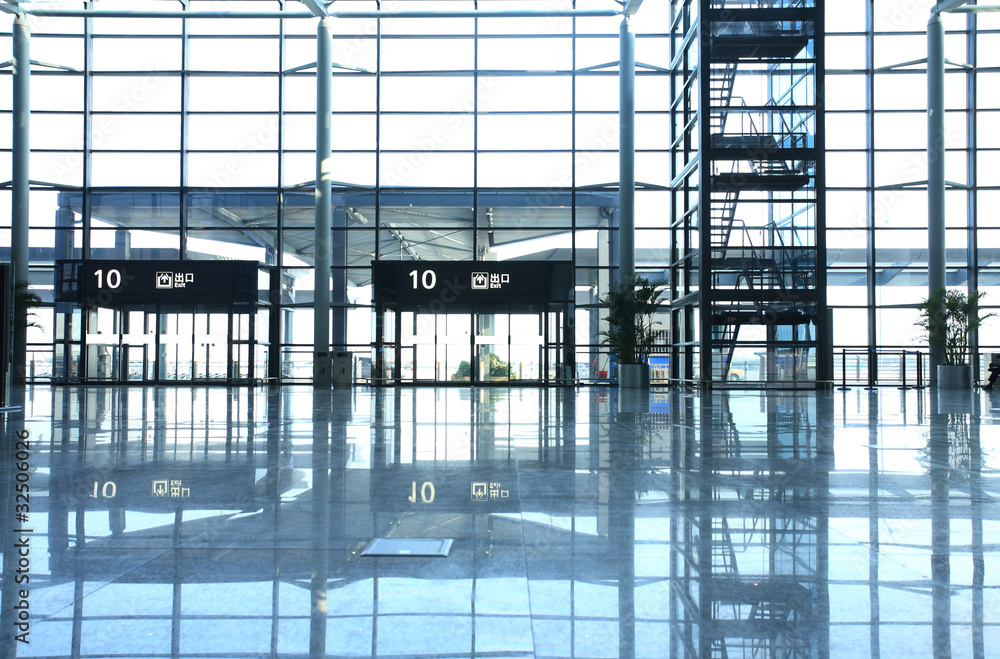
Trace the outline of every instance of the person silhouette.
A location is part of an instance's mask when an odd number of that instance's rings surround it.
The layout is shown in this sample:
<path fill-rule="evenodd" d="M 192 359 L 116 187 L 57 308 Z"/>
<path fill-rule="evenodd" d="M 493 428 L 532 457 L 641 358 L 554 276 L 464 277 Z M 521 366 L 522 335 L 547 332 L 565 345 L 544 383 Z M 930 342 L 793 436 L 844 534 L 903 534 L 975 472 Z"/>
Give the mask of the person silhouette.
<path fill-rule="evenodd" d="M 988 371 L 989 375 L 987 383 L 983 388 L 985 390 L 993 390 L 993 385 L 1000 374 L 1000 354 L 993 353 L 992 358 L 988 366 Z"/>

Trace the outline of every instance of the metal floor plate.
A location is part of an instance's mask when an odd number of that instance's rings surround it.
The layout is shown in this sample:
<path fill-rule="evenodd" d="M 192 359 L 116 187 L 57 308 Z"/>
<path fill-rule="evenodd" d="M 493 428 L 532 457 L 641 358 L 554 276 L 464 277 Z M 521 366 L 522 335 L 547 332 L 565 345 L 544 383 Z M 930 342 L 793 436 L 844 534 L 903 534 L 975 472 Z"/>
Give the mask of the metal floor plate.
<path fill-rule="evenodd" d="M 412 538 L 377 538 L 370 541 L 361 553 L 362 556 L 398 556 L 447 557 L 450 552 L 454 539 Z"/>

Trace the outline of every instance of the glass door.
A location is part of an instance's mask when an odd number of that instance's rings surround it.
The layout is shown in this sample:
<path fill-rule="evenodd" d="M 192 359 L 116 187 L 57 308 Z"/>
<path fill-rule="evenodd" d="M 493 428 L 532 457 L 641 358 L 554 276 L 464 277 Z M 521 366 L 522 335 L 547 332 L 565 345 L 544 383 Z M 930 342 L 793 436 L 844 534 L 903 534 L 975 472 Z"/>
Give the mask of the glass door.
<path fill-rule="evenodd" d="M 220 313 L 210 313 L 198 312 L 193 314 L 194 334 L 192 373 L 191 380 L 223 380 L 227 379 L 229 352 L 229 315 Z M 238 333 L 235 338 L 242 338 Z M 234 328 L 239 331 L 240 327 Z M 238 373 L 233 376 L 239 377 Z"/>
<path fill-rule="evenodd" d="M 192 379 L 192 372 L 196 370 L 194 366 L 195 357 L 193 344 L 194 334 L 194 313 L 162 313 L 160 317 L 159 334 L 158 379 L 162 380 L 187 381 Z"/>
<path fill-rule="evenodd" d="M 85 378 L 89 381 L 101 381 L 118 380 L 122 352 L 121 345 L 122 311 L 117 309 L 98 307 L 87 312 L 88 319 L 85 339 L 86 351 L 86 367 Z"/>
<path fill-rule="evenodd" d="M 437 346 L 437 356 L 439 365 L 438 374 L 438 381 L 462 382 L 471 382 L 471 363 L 473 318 L 469 313 L 438 315 L 438 322 L 439 331 Z"/>
<path fill-rule="evenodd" d="M 135 382 L 142 382 L 155 380 L 155 362 L 153 358 L 156 338 L 156 313 L 139 310 L 129 310 L 124 313 L 124 326 L 121 341 L 122 354 L 124 362 L 119 375 L 122 381 Z"/>
<path fill-rule="evenodd" d="M 539 381 L 543 379 L 543 368 L 544 364 L 542 315 L 537 313 L 510 314 L 510 361 L 511 379 L 521 381 Z"/>
<path fill-rule="evenodd" d="M 416 313 L 413 316 L 412 336 L 413 348 L 413 377 L 414 381 L 435 382 L 439 380 L 439 365 L 437 355 L 437 339 L 439 318 L 445 318 L 436 314 Z"/>
<path fill-rule="evenodd" d="M 478 313 L 476 317 L 475 358 L 475 369 L 476 381 L 483 384 L 492 383 L 508 383 L 511 375 L 510 366 L 510 315 L 505 313 Z"/>

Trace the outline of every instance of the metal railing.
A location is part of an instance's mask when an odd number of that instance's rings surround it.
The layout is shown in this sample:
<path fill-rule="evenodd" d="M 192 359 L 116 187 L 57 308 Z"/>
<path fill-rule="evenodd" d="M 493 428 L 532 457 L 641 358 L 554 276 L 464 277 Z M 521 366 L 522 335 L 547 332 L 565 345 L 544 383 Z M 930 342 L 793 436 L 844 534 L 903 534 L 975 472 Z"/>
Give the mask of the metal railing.
<path fill-rule="evenodd" d="M 844 348 L 834 353 L 835 373 L 839 374 L 840 390 L 861 386 L 871 389 L 880 386 L 895 386 L 901 389 L 924 388 L 928 382 L 927 361 L 923 352 L 906 350 L 885 350 L 851 349 Z"/>

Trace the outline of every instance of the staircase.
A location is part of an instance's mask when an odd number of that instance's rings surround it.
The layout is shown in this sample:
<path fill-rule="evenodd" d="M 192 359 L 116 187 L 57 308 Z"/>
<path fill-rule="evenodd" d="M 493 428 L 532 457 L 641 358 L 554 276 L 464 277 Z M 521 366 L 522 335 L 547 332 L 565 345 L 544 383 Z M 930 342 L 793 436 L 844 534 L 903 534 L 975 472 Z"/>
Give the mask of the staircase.
<path fill-rule="evenodd" d="M 710 75 L 710 87 L 709 91 L 710 97 L 710 132 L 714 135 L 724 133 L 728 110 L 731 104 L 737 66 L 737 63 L 726 63 L 721 69 L 717 68 L 712 69 Z"/>

